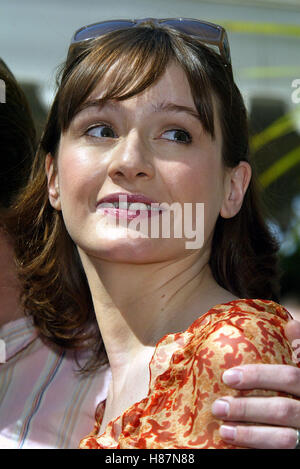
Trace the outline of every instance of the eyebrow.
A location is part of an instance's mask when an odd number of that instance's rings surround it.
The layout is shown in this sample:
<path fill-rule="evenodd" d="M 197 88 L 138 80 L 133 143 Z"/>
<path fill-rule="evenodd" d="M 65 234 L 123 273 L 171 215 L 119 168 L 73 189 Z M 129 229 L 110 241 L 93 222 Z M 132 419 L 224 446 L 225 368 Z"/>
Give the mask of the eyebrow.
<path fill-rule="evenodd" d="M 198 120 L 200 120 L 200 116 L 198 112 L 193 108 L 188 106 L 180 105 L 170 102 L 164 102 L 157 105 L 153 104 L 152 106 L 153 106 L 155 112 L 168 112 L 181 113 L 185 113 L 190 115 Z"/>
<path fill-rule="evenodd" d="M 188 114 L 194 118 L 201 122 L 200 116 L 198 112 L 193 108 L 189 106 L 180 105 L 175 103 L 169 102 L 164 102 L 157 104 L 152 104 L 153 112 L 164 112 L 183 113 Z M 86 109 L 95 107 L 100 109 L 104 107 L 116 111 L 118 107 L 118 102 L 113 102 L 109 100 L 104 102 L 101 98 L 97 99 L 89 100 L 83 103 L 78 109 L 76 113 L 77 114 Z"/>
<path fill-rule="evenodd" d="M 81 104 L 78 108 L 76 112 L 77 115 L 79 113 L 86 109 L 94 107 L 100 108 L 107 107 L 114 109 L 116 105 L 116 104 L 110 101 L 106 101 L 106 102 L 100 98 L 97 99 L 89 100 Z"/>

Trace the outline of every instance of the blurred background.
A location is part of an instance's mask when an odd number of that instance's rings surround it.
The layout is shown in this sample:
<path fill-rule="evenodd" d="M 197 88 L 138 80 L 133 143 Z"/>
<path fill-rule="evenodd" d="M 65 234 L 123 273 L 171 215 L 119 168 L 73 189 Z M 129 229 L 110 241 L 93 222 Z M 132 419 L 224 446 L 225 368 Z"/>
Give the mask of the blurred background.
<path fill-rule="evenodd" d="M 300 0 L 226 0 L 150 0 L 55 0 L 0 0 L 0 55 L 20 83 L 30 103 L 38 131 L 42 131 L 48 109 L 55 92 L 55 79 L 58 68 L 65 58 L 72 33 L 81 26 L 103 20 L 117 18 L 170 17 L 184 17 L 197 18 L 221 24 L 226 28 L 229 38 L 235 79 L 244 97 L 249 114 L 253 159 L 259 178 L 268 222 L 280 242 L 280 258 L 282 273 L 282 295 L 281 302 L 296 317 L 300 319 Z"/>

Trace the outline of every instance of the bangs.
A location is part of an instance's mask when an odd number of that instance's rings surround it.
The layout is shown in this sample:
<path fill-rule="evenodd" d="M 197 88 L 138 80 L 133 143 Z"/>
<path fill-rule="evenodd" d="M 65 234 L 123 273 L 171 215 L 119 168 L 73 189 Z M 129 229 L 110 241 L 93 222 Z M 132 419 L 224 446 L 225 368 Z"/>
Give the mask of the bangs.
<path fill-rule="evenodd" d="M 166 28 L 154 28 L 150 26 L 144 26 L 116 31 L 91 41 L 78 54 L 75 59 L 67 61 L 64 74 L 61 83 L 61 89 L 58 101 L 58 123 L 62 132 L 66 131 L 75 115 L 83 108 L 85 102 L 102 80 L 106 92 L 100 97 L 102 102 L 110 100 L 125 100 L 142 92 L 156 82 L 162 75 L 171 61 L 177 62 L 183 69 L 187 76 L 196 108 L 201 122 L 205 130 L 214 138 L 214 123 L 212 93 L 212 89 L 207 72 L 209 68 L 206 57 L 208 48 L 194 39 L 173 30 L 170 31 Z M 210 50 L 210 54 L 217 55 Z"/>

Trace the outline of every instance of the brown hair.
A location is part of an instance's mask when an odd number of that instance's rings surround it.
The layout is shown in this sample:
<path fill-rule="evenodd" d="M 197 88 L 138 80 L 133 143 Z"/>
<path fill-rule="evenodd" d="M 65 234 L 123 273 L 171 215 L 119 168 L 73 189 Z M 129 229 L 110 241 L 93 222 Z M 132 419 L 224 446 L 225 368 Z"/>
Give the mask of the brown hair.
<path fill-rule="evenodd" d="M 4 62 L 0 58 L 0 79 L 3 80 L 5 87 L 5 102 L 0 104 L 0 133 L 1 149 L 0 172 L 0 206 L 9 208 L 22 186 L 24 186 L 29 175 L 31 166 L 33 160 L 36 144 L 36 132 L 29 106 L 23 91 Z"/>
<path fill-rule="evenodd" d="M 24 306 L 33 317 L 36 325 L 44 336 L 65 347 L 78 348 L 84 345 L 89 346 L 95 338 L 97 345 L 96 357 L 105 362 L 105 352 L 97 327 L 91 328 L 97 336 L 87 335 L 87 328 L 95 319 L 89 288 L 76 248 L 66 230 L 61 213 L 53 209 L 48 200 L 47 183 L 44 167 L 46 154 L 50 152 L 55 156 L 61 133 L 67 129 L 72 119 L 101 79 L 110 74 L 104 99 L 124 100 L 143 91 L 154 83 L 162 74 L 171 60 L 177 61 L 186 73 L 201 122 L 208 133 L 214 136 L 212 93 L 217 97 L 223 137 L 223 159 L 226 166 L 234 167 L 242 160 L 249 161 L 249 148 L 246 110 L 240 93 L 233 80 L 231 68 L 220 56 L 195 39 L 172 30 L 150 24 L 114 32 L 93 40 L 76 55 L 68 58 L 61 74 L 59 88 L 48 118 L 44 134 L 37 152 L 29 184 L 16 205 L 18 220 L 15 231 L 17 255 L 21 280 L 24 287 Z M 210 264 L 214 277 L 219 284 L 239 297 L 247 298 L 251 297 L 278 300 L 278 277 L 276 269 L 276 254 L 277 246 L 266 226 L 260 211 L 255 184 L 252 178 L 239 214 L 230 219 L 218 218 L 213 239 Z"/>

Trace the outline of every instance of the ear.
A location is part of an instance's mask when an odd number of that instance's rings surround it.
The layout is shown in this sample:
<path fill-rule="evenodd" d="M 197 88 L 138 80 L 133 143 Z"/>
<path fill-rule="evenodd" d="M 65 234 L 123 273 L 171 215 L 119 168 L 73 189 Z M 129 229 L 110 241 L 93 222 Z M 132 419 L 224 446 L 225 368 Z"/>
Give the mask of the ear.
<path fill-rule="evenodd" d="M 61 210 L 61 206 L 59 188 L 58 175 L 57 170 L 54 159 L 50 153 L 46 155 L 45 165 L 45 169 L 47 177 L 48 183 L 48 192 L 50 204 L 57 210 Z"/>
<path fill-rule="evenodd" d="M 238 213 L 241 208 L 245 194 L 250 182 L 252 173 L 251 166 L 246 161 L 241 161 L 236 167 L 230 168 L 228 173 L 226 175 L 225 190 L 225 194 L 220 212 L 220 215 L 224 218 L 232 218 Z"/>

